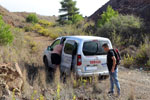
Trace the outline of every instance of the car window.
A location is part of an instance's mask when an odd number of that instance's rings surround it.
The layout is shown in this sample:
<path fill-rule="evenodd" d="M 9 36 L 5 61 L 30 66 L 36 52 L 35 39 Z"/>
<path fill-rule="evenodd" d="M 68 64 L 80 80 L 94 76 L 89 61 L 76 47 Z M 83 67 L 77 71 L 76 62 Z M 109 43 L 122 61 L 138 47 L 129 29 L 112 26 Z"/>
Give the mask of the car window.
<path fill-rule="evenodd" d="M 102 46 L 105 42 L 106 43 L 110 46 L 109 42 L 107 41 L 87 41 L 89 42 L 84 42 L 83 47 L 83 54 L 86 56 L 99 55 L 106 55 L 107 54 L 104 50 Z"/>
<path fill-rule="evenodd" d="M 104 50 L 102 46 L 103 46 L 103 44 L 107 43 L 110 48 L 110 45 L 108 41 L 99 41 L 99 49 L 97 53 L 97 55 L 106 55 L 107 54 Z"/>
<path fill-rule="evenodd" d="M 75 52 L 77 44 L 75 41 L 69 40 L 65 43 L 64 52 L 67 54 L 73 55 Z"/>
<path fill-rule="evenodd" d="M 52 50 L 56 45 L 60 44 L 60 39 L 59 39 L 55 41 L 54 41 L 52 45 L 51 46 Z"/>
<path fill-rule="evenodd" d="M 98 42 L 94 41 L 87 41 L 89 42 L 84 42 L 83 47 L 83 51 L 84 55 L 88 56 L 91 55 L 95 55 L 98 50 Z"/>

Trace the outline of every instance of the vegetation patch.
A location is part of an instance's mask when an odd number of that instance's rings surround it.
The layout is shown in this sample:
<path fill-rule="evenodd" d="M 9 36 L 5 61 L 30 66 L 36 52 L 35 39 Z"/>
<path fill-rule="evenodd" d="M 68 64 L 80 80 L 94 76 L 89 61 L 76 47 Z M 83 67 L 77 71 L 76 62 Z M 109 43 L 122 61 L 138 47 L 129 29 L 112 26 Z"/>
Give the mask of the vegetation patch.
<path fill-rule="evenodd" d="M 29 14 L 26 19 L 27 22 L 33 23 L 37 23 L 39 19 L 38 18 L 36 14 Z"/>
<path fill-rule="evenodd" d="M 13 41 L 14 37 L 10 29 L 10 26 L 6 24 L 5 23 L 2 18 L 2 16 L 0 16 L 0 45 L 4 45 L 11 44 Z"/>

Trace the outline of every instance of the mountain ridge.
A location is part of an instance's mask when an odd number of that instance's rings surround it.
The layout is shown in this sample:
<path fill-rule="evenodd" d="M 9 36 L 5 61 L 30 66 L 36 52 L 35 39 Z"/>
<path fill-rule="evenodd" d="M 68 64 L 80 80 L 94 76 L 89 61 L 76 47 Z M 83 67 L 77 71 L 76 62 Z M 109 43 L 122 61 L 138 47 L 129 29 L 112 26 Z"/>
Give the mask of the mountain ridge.
<path fill-rule="evenodd" d="M 122 14 L 132 14 L 138 16 L 142 18 L 146 21 L 150 22 L 150 11 L 149 13 L 150 9 L 150 0 L 111 0 L 109 1 L 95 12 L 88 18 L 95 21 L 96 21 L 100 18 L 102 17 L 100 15 L 105 11 L 106 11 L 108 5 L 112 6 L 112 8 Z"/>

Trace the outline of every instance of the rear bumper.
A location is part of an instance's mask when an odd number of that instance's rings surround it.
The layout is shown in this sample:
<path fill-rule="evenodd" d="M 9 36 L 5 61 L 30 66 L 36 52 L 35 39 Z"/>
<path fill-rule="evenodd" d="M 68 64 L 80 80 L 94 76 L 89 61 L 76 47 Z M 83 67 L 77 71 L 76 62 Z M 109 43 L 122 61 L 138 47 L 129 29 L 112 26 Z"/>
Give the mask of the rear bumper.
<path fill-rule="evenodd" d="M 81 72 L 79 69 L 77 72 L 77 76 L 80 77 L 88 77 L 96 75 L 109 75 L 109 71 L 105 71 L 97 72 Z"/>

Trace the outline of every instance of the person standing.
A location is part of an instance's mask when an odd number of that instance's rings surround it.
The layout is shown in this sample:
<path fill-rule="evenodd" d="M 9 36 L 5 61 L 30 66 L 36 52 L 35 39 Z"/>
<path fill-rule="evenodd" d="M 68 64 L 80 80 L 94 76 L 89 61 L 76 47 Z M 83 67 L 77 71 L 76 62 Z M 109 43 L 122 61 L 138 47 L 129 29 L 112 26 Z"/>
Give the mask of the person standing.
<path fill-rule="evenodd" d="M 103 44 L 103 46 L 102 46 L 105 52 L 107 52 L 107 64 L 109 72 L 110 80 L 110 92 L 109 90 L 108 94 L 114 94 L 114 84 L 115 84 L 117 88 L 117 93 L 119 97 L 120 95 L 120 85 L 118 79 L 118 70 L 117 66 L 116 59 L 114 52 L 114 50 L 109 48 L 108 44 Z"/>

